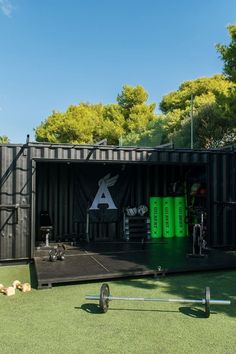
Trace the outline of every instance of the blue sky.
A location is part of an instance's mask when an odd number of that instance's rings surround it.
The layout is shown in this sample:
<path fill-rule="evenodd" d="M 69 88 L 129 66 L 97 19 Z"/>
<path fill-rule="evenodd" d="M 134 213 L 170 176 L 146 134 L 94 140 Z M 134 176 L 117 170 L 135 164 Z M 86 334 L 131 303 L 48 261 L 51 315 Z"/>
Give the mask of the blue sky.
<path fill-rule="evenodd" d="M 0 135 L 7 135 L 12 143 L 25 143 L 27 133 L 34 142 L 34 129 L 55 110 L 65 111 L 69 105 L 84 101 L 92 103 L 114 103 L 124 84 L 128 84 L 134 86 L 138 84 L 143 86 L 149 94 L 149 102 L 159 103 L 164 95 L 177 89 L 182 82 L 205 76 L 211 76 L 221 72 L 223 64 L 215 48 L 216 43 L 229 43 L 229 36 L 226 28 L 228 24 L 236 23 L 236 0 L 74 0 L 0 0 Z"/>

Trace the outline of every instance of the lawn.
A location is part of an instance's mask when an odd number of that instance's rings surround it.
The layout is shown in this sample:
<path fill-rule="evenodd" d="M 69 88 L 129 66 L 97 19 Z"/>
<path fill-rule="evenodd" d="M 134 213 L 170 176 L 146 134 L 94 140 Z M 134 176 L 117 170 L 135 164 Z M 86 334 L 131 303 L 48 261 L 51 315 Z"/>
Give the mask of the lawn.
<path fill-rule="evenodd" d="M 160 279 L 154 279 L 150 277 L 118 280 L 108 282 L 113 296 L 169 297 L 202 298 L 205 286 L 211 286 L 211 297 L 215 299 L 230 299 L 233 303 L 229 306 L 212 306 L 210 319 L 204 318 L 204 306 L 192 306 L 187 304 L 154 302 L 135 302 L 117 301 L 110 302 L 109 311 L 105 314 L 101 313 L 97 301 L 85 300 L 85 294 L 98 294 L 102 282 L 94 282 L 55 286 L 51 289 L 41 290 L 35 289 L 35 280 L 32 266 L 23 265 L 0 267 L 0 283 L 9 286 L 16 279 L 23 282 L 30 281 L 34 287 L 30 293 L 22 293 L 18 290 L 15 296 L 9 297 L 1 294 L 1 322 L 0 327 L 1 345 L 0 354 L 45 353 L 49 354 L 96 353 L 129 353 L 136 354 L 140 353 L 207 354 L 234 354 L 236 350 L 236 271 L 186 274 L 182 275 L 170 275 Z"/>

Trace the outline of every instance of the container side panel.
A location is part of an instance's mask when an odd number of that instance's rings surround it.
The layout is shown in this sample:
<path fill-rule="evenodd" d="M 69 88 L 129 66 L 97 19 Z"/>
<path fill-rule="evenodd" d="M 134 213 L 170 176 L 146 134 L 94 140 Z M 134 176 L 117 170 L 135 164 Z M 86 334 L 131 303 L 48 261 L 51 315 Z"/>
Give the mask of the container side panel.
<path fill-rule="evenodd" d="M 6 260 L 28 258 L 30 254 L 30 200 L 31 194 L 30 190 L 31 186 L 29 161 L 28 156 L 28 148 L 23 146 L 0 146 L 1 154 L 0 198 L 0 230 L 1 228 L 0 254 L 1 260 Z"/>

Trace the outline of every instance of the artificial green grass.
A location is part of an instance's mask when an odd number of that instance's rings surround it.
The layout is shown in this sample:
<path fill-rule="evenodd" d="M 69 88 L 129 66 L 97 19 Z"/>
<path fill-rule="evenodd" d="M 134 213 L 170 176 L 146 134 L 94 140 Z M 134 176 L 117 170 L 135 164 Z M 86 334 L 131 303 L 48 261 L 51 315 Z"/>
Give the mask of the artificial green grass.
<path fill-rule="evenodd" d="M 99 294 L 101 282 L 80 283 L 73 285 L 55 286 L 51 289 L 43 290 L 34 289 L 29 293 L 22 293 L 18 290 L 15 296 L 9 297 L 0 294 L 1 308 L 1 322 L 0 326 L 1 346 L 0 354 L 61 353 L 99 353 L 103 354 L 110 353 L 137 353 L 212 354 L 235 354 L 236 342 L 236 301 L 235 287 L 236 271 L 226 271 L 224 272 L 200 273 L 184 275 L 170 275 L 162 279 L 145 278 L 108 281 L 112 294 L 118 296 L 167 297 L 202 298 L 204 286 L 211 286 L 211 298 L 222 299 L 230 299 L 233 303 L 229 306 L 212 306 L 210 319 L 204 318 L 204 306 L 193 306 L 186 304 L 171 303 L 114 301 L 110 303 L 109 311 L 105 314 L 101 313 L 96 301 L 86 300 L 85 294 Z M 30 281 L 32 276 L 28 266 L 8 266 L 0 268 L 0 283 L 9 286 L 13 280 L 17 279 L 23 282 Z"/>

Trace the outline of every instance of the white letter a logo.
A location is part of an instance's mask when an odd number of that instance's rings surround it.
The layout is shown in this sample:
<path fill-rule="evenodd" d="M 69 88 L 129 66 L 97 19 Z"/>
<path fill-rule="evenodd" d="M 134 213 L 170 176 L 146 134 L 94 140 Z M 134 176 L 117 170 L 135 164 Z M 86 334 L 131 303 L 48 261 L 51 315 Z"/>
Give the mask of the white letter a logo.
<path fill-rule="evenodd" d="M 117 175 L 114 177 L 110 178 L 110 174 L 108 174 L 98 182 L 99 188 L 92 204 L 90 208 L 90 210 L 95 210 L 99 209 L 99 205 L 102 204 L 107 204 L 108 206 L 107 210 L 108 209 L 117 209 L 117 208 L 114 203 L 109 190 L 108 187 L 113 186 L 116 182 L 119 176 Z"/>

